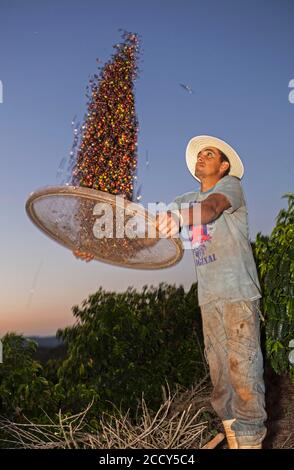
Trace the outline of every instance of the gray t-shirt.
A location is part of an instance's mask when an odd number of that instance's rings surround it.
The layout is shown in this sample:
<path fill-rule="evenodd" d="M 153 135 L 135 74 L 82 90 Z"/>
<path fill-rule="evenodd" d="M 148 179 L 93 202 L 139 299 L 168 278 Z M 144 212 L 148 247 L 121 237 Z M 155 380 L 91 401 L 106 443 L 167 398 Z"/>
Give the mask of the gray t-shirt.
<path fill-rule="evenodd" d="M 199 306 L 218 299 L 243 300 L 261 298 L 260 287 L 256 267 L 249 239 L 249 234 L 246 203 L 239 178 L 228 175 L 217 182 L 215 186 L 206 192 L 189 192 L 176 197 L 172 204 L 181 209 L 181 203 L 198 202 L 202 201 L 214 192 L 225 195 L 231 204 L 230 208 L 226 210 L 214 221 L 208 224 L 198 225 L 187 227 L 196 266 Z"/>

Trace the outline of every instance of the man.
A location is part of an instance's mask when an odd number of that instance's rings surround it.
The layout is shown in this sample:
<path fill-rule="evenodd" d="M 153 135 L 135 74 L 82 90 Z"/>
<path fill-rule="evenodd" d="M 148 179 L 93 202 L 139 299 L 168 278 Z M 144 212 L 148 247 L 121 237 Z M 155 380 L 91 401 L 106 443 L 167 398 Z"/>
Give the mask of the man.
<path fill-rule="evenodd" d="M 259 317 L 260 287 L 249 238 L 246 204 L 240 182 L 243 175 L 243 165 L 237 153 L 226 142 L 211 136 L 198 136 L 190 140 L 186 152 L 186 161 L 190 172 L 201 184 L 200 191 L 186 193 L 176 198 L 173 204 L 178 209 L 160 213 L 157 217 L 157 228 L 163 236 L 171 237 L 179 233 L 179 218 L 182 227 L 187 226 L 191 231 L 191 242 L 195 261 L 198 284 L 198 298 L 202 316 L 205 348 L 210 370 L 211 379 L 214 387 L 211 399 L 212 405 L 223 422 L 229 446 L 234 449 L 251 448 L 260 448 L 266 433 L 265 423 L 263 368 L 259 334 Z M 74 255 L 89 262 L 94 257 L 89 254 L 77 251 Z M 182 208 L 181 203 L 186 203 L 190 208 Z"/>
<path fill-rule="evenodd" d="M 217 138 L 208 136 L 199 136 L 191 139 L 186 149 L 186 160 L 189 171 L 201 183 L 200 191 L 186 193 L 173 200 L 177 210 L 171 210 L 157 216 L 157 229 L 167 237 L 176 235 L 179 230 L 179 217 L 181 221 L 180 227 L 188 226 L 195 261 L 198 284 L 198 296 L 202 319 L 206 355 L 209 365 L 213 389 L 211 403 L 223 422 L 229 447 L 234 449 L 251 448 L 261 448 L 266 432 L 264 424 L 266 417 L 264 405 L 263 361 L 260 346 L 259 317 L 260 287 L 248 233 L 247 209 L 240 181 L 244 171 L 242 162 L 234 149 L 225 142 Z M 181 203 L 188 203 L 185 208 L 181 207 Z"/>

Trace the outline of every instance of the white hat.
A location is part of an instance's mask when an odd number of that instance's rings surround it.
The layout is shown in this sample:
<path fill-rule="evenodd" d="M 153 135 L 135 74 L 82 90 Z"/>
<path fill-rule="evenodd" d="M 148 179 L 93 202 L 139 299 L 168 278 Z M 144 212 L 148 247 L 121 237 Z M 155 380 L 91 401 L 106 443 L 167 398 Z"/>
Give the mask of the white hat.
<path fill-rule="evenodd" d="M 207 147 L 214 147 L 218 149 L 224 153 L 229 160 L 230 164 L 230 170 L 229 174 L 238 177 L 240 180 L 242 177 L 244 172 L 244 168 L 241 160 L 236 151 L 228 144 L 224 141 L 215 137 L 211 136 L 204 135 L 200 135 L 192 138 L 189 142 L 186 149 L 186 162 L 189 170 L 195 179 L 196 178 L 200 182 L 199 178 L 195 174 L 195 166 L 197 158 L 198 153 L 202 150 Z"/>

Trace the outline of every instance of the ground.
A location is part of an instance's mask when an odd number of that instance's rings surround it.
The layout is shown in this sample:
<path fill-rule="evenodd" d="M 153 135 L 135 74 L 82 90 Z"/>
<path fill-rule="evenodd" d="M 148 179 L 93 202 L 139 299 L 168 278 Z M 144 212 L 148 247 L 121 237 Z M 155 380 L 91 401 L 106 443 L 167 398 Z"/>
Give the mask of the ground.
<path fill-rule="evenodd" d="M 268 432 L 267 436 L 264 442 L 264 448 L 294 448 L 294 386 L 287 375 L 278 376 L 270 369 L 265 372 L 267 373 L 265 377 L 267 394 L 266 395 L 266 405 L 268 416 L 268 420 L 267 424 Z"/>
<path fill-rule="evenodd" d="M 265 374 L 266 392 L 266 408 L 268 415 L 268 419 L 266 424 L 268 432 L 263 445 L 264 449 L 280 448 L 294 448 L 294 386 L 287 375 L 278 376 L 268 367 Z M 179 398 L 175 403 L 176 410 L 181 411 L 186 408 L 189 403 L 193 403 L 193 409 L 196 411 L 203 407 L 203 418 L 208 421 L 208 429 L 209 433 L 204 438 L 204 442 L 212 437 L 211 433 L 223 432 L 222 424 L 220 419 L 216 415 L 210 404 L 209 399 L 211 391 L 211 385 L 208 377 L 203 382 L 182 394 L 179 394 Z M 224 440 L 217 448 L 226 448 L 226 444 Z"/>

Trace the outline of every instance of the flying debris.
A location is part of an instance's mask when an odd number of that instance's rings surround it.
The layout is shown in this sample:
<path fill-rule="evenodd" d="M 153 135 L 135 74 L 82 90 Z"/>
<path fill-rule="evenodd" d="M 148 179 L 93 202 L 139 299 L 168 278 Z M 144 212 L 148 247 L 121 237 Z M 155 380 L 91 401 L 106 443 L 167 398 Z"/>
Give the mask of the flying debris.
<path fill-rule="evenodd" d="M 66 159 L 67 158 L 63 157 L 60 163 L 56 173 L 56 178 L 59 178 L 62 174 L 64 170 L 66 161 Z"/>
<path fill-rule="evenodd" d="M 30 290 L 29 291 L 27 303 L 27 306 L 25 307 L 29 308 L 33 297 L 35 293 L 35 290 L 40 273 L 43 263 L 43 259 L 40 261 L 34 276 L 32 286 Z"/>
<path fill-rule="evenodd" d="M 74 117 L 73 117 L 71 122 L 71 126 L 74 127 L 75 123 L 76 123 L 77 117 L 75 114 Z"/>
<path fill-rule="evenodd" d="M 140 184 L 136 193 L 136 197 L 135 199 L 136 201 L 140 201 L 142 197 L 142 184 Z"/>
<path fill-rule="evenodd" d="M 188 93 L 193 94 L 194 92 L 192 88 L 190 86 L 180 83 L 180 86 L 188 92 Z"/>
<path fill-rule="evenodd" d="M 146 152 L 145 158 L 146 162 L 146 168 L 148 168 L 150 163 L 149 158 L 149 153 L 147 149 Z"/>

